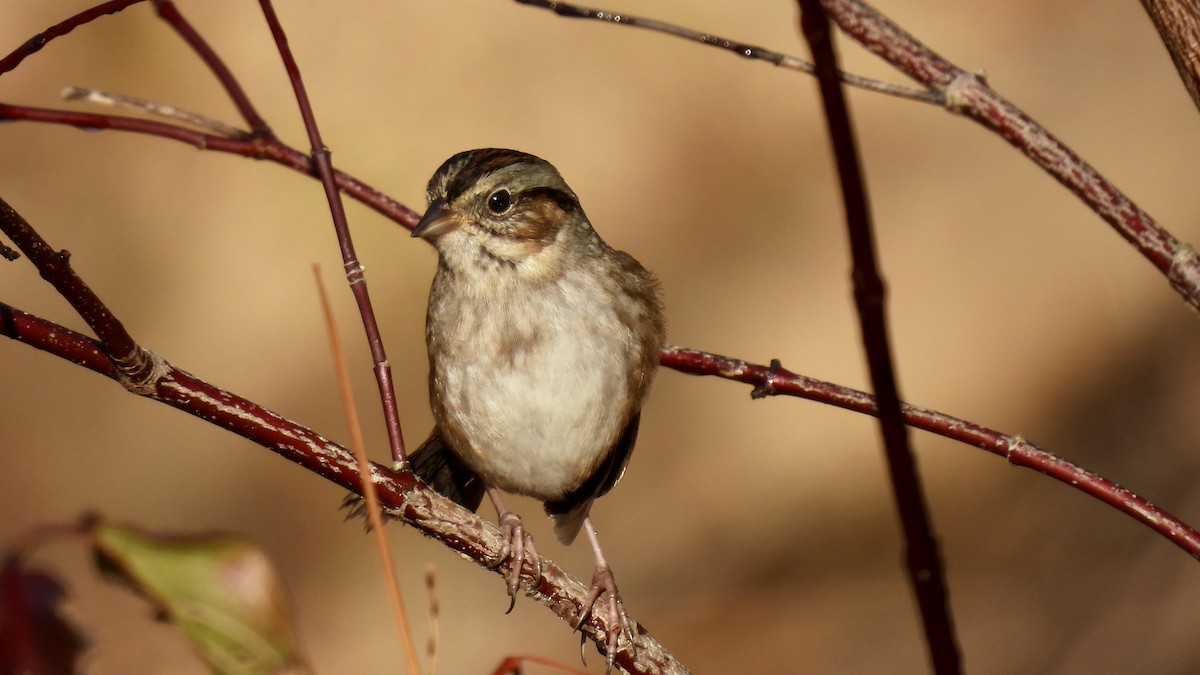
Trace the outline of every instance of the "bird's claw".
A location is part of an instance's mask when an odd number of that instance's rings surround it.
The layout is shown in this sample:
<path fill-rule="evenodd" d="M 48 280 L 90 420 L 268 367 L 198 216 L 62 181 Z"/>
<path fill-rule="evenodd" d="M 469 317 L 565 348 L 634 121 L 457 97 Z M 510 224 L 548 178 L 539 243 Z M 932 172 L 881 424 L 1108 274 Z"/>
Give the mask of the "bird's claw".
<path fill-rule="evenodd" d="M 507 560 L 511 561 L 509 568 L 504 574 L 510 599 L 510 605 L 506 612 L 510 613 L 515 606 L 521 571 L 527 561 L 534 577 L 540 579 L 542 571 L 541 563 L 532 540 L 524 530 L 520 516 L 511 512 L 506 512 L 499 515 L 499 524 L 501 528 L 503 544 L 496 558 L 489 562 L 488 566 L 494 569 L 499 567 Z"/>
<path fill-rule="evenodd" d="M 606 664 L 606 673 L 611 672 L 616 654 L 619 650 L 621 638 L 624 637 L 629 650 L 635 653 L 636 645 L 632 623 L 624 609 L 616 584 L 614 575 L 607 564 L 601 564 L 596 567 L 590 589 L 574 628 L 580 630 L 591 614 L 595 603 L 601 594 L 605 594 L 608 612 L 606 618 L 607 636 L 605 648 Z M 584 655 L 581 642 L 581 660 Z"/>

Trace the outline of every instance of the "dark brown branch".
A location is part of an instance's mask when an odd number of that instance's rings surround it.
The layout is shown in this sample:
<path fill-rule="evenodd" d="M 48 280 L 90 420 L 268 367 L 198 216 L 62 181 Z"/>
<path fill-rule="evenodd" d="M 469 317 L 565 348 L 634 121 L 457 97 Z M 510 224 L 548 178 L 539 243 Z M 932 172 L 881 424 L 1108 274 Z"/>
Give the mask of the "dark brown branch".
<path fill-rule="evenodd" d="M 117 369 L 121 383 L 132 391 L 144 394 L 160 374 L 160 360 L 153 353 L 143 349 L 134 341 L 122 324 L 70 266 L 70 253 L 64 250 L 56 251 L 4 200 L 0 198 L 0 229 L 32 263 L 46 281 L 50 283 L 95 332 L 101 344 Z"/>
<path fill-rule="evenodd" d="M 250 127 L 253 136 L 275 136 L 270 128 L 254 107 L 243 89 L 230 70 L 211 47 L 191 24 L 187 22 L 171 0 L 154 0 L 154 5 L 159 17 L 172 27 L 213 73 L 226 92 L 242 117 Z"/>
<path fill-rule="evenodd" d="M 1200 532 L 1144 498 L 1023 439 L 929 409 L 906 405 L 901 408 L 908 425 L 990 452 L 1020 467 L 1031 468 L 1116 508 L 1175 544 L 1190 556 L 1200 561 Z M 773 367 L 677 346 L 666 346 L 661 353 L 660 364 L 685 374 L 716 377 L 747 384 L 764 395 L 793 396 L 869 415 L 877 415 L 874 399 L 867 393 L 790 372 L 777 364 Z M 115 380 L 120 376 L 99 342 L 63 326 L 26 313 L 0 302 L 0 334 Z M 309 460 L 303 457 L 307 446 L 294 444 L 301 435 L 295 424 L 283 420 L 287 434 L 240 435 L 275 451 L 307 469 L 357 493 L 358 483 L 342 483 L 343 474 L 319 459 Z M 403 494 L 406 486 L 397 484 L 411 474 L 374 467 L 375 474 L 383 477 L 376 485 L 387 485 L 389 495 Z M 201 416 L 186 400 L 168 403 L 190 414 Z M 203 390 L 207 400 L 220 390 L 209 385 Z M 285 450 L 272 446 L 272 439 L 295 446 Z M 471 521 L 471 534 L 488 528 Z M 330 443 L 327 452 L 338 456 L 337 446 Z M 470 550 L 454 548 L 477 560 Z M 259 425 L 250 423 L 248 429 L 255 433 Z M 387 501 L 394 508 L 399 508 L 400 501 Z M 494 549 L 488 548 L 483 555 L 494 555 Z"/>
<path fill-rule="evenodd" d="M 802 31 L 810 46 L 835 157 L 846 216 L 853 267 L 853 292 L 872 385 L 877 402 L 879 422 L 894 500 L 904 534 L 906 567 L 917 601 L 934 671 L 946 675 L 961 672 L 962 667 L 945 580 L 945 573 L 901 410 L 886 316 L 886 287 L 879 271 L 868 199 L 849 111 L 838 75 L 838 64 L 829 22 L 818 0 L 799 0 Z"/>
<path fill-rule="evenodd" d="M 132 5 L 137 4 L 146 0 L 112 0 L 83 11 L 71 17 L 32 37 L 11 53 L 0 60 L 0 75 L 10 71 L 19 65 L 29 56 L 39 51 L 47 44 L 53 40 L 69 33 L 76 28 L 92 21 L 102 16 L 115 14 Z"/>

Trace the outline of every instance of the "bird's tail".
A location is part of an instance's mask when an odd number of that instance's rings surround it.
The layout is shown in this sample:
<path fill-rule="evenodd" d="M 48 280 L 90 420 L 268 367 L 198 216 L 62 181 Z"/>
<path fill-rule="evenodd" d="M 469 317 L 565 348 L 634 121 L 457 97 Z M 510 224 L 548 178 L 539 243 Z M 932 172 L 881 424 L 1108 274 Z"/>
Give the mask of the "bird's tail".
<path fill-rule="evenodd" d="M 436 491 L 467 509 L 474 511 L 480 506 L 485 490 L 485 482 L 460 459 L 442 437 L 436 426 L 428 439 L 409 456 L 413 472 Z"/>

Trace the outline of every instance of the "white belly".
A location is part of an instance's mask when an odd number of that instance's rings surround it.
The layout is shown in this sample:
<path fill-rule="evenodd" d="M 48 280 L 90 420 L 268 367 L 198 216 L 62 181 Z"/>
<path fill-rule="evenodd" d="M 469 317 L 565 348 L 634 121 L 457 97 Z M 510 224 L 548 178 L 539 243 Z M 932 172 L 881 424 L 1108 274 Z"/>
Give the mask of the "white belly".
<path fill-rule="evenodd" d="M 549 290 L 505 295 L 502 308 L 496 302 L 460 304 L 463 311 L 431 316 L 431 330 L 441 330 L 455 358 L 440 360 L 434 381 L 448 420 L 452 420 L 468 448 L 456 447 L 464 460 L 494 487 L 547 500 L 557 498 L 577 486 L 596 468 L 622 432 L 629 403 L 629 373 L 635 358 L 630 334 L 607 305 L 595 301 L 595 289 L 580 278 Z"/>

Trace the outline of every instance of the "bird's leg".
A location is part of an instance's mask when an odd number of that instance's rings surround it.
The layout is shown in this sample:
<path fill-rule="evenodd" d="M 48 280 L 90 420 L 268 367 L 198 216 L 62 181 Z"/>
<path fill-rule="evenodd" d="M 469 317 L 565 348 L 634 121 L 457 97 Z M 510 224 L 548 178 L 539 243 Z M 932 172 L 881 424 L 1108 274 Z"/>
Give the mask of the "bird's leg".
<path fill-rule="evenodd" d="M 624 635 L 631 651 L 635 649 L 634 634 L 631 621 L 625 611 L 616 585 L 615 578 L 608 564 L 600 546 L 597 533 L 588 516 L 584 520 L 583 525 L 593 549 L 596 565 L 590 590 L 574 627 L 579 630 L 592 612 L 593 606 L 603 592 L 607 595 L 607 634 L 606 652 L 607 672 L 611 671 L 618 648 L 620 637 Z"/>
<path fill-rule="evenodd" d="M 498 556 L 488 564 L 491 568 L 497 568 L 507 559 L 511 559 L 510 567 L 505 576 L 510 597 L 510 605 L 506 613 L 511 612 L 515 604 L 521 571 L 527 560 L 535 577 L 541 579 L 541 563 L 531 538 L 526 534 L 520 517 L 506 508 L 501 500 L 499 491 L 488 485 L 487 492 L 498 514 L 498 522 L 502 532 L 503 543 Z"/>

